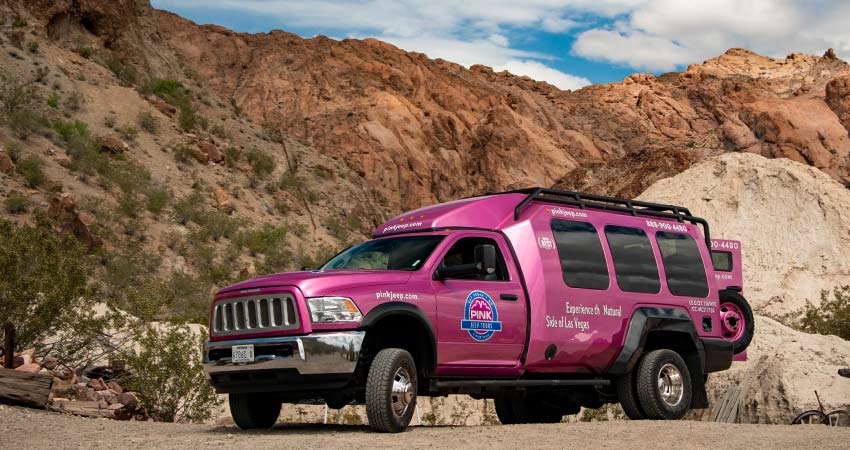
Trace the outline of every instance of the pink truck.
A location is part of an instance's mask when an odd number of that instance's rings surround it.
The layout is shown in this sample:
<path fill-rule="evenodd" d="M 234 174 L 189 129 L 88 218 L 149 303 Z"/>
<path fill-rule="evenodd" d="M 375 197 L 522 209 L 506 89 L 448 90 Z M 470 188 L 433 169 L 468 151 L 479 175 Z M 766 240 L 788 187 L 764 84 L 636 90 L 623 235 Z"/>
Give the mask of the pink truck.
<path fill-rule="evenodd" d="M 282 404 L 321 399 L 335 409 L 351 403 L 365 404 L 370 426 L 376 431 L 399 432 L 408 427 L 419 395 L 467 394 L 475 398 L 493 398 L 501 423 L 549 423 L 587 407 L 619 402 L 630 419 L 679 419 L 690 409 L 708 407 L 705 385 L 709 373 L 729 369 L 735 355 L 745 350 L 753 336 L 753 315 L 742 293 L 741 249 L 739 241 L 709 239 L 709 224 L 683 207 L 540 188 L 533 188 L 464 199 L 407 212 L 378 227 L 372 240 L 347 248 L 317 270 L 266 275 L 221 289 L 211 306 L 210 339 L 204 350 L 204 369 L 216 391 L 229 394 L 231 414 L 239 428 L 267 428 L 276 423 Z"/>

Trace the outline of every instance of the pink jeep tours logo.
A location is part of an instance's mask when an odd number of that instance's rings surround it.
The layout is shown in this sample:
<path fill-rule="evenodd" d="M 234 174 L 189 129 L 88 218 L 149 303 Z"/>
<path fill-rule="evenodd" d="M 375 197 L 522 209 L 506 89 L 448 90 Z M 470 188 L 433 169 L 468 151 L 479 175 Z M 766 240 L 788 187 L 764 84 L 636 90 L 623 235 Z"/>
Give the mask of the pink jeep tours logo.
<path fill-rule="evenodd" d="M 495 332 L 500 332 L 502 329 L 502 324 L 498 319 L 498 312 L 495 303 L 487 294 L 482 291 L 473 291 L 468 295 L 465 306 L 464 313 L 464 319 L 461 323 L 461 328 L 467 331 L 472 338 L 480 343 L 489 340 Z"/>

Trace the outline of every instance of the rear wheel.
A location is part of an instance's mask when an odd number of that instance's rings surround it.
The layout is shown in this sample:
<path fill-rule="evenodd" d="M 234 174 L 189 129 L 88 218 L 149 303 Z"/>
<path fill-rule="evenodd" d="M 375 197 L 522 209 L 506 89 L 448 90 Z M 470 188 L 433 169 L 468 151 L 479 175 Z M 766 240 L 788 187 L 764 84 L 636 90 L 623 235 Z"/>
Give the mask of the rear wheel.
<path fill-rule="evenodd" d="M 636 377 L 636 386 L 640 405 L 645 413 L 647 418 L 654 419 L 675 420 L 683 417 L 689 409 L 692 397 L 692 384 L 687 366 L 682 358 L 676 352 L 666 349 L 652 351 L 644 355 L 640 361 Z"/>
<path fill-rule="evenodd" d="M 417 375 L 414 361 L 410 353 L 402 349 L 392 348 L 382 350 L 376 355 L 371 364 L 366 382 L 366 409 L 370 427 L 376 431 L 397 433 L 405 430 L 409 423 L 416 408 L 417 392 Z"/>
<path fill-rule="evenodd" d="M 721 331 L 724 338 L 733 342 L 733 350 L 734 354 L 740 353 L 748 347 L 754 335 L 754 320 L 751 308 L 745 298 L 736 292 L 732 291 L 725 291 L 721 293 L 720 299 Z"/>
<path fill-rule="evenodd" d="M 646 418 L 646 414 L 640 405 L 640 401 L 636 389 L 636 370 L 618 377 L 615 382 L 619 401 L 624 412 L 629 419 L 634 420 L 641 420 Z"/>
<path fill-rule="evenodd" d="M 272 427 L 276 422 L 281 411 L 282 401 L 271 398 L 265 394 L 237 394 L 231 393 L 229 396 L 229 404 L 232 417 L 237 426 L 242 429 L 266 429 Z"/>

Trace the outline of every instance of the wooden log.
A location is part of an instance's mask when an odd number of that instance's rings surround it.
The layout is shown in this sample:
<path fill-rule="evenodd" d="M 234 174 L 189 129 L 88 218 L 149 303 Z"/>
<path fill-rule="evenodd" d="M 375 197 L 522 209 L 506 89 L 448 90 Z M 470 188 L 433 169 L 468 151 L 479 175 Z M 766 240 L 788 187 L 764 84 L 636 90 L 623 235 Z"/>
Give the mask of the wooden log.
<path fill-rule="evenodd" d="M 66 413 L 79 416 L 97 418 L 115 418 L 115 411 L 105 408 L 101 408 L 96 401 L 70 401 L 66 399 L 55 399 L 48 409 L 52 411 Z"/>
<path fill-rule="evenodd" d="M 9 369 L 0 369 L 0 403 L 4 403 L 39 408 L 45 408 L 49 398 L 53 381 L 53 377 L 49 375 L 28 373 Z"/>

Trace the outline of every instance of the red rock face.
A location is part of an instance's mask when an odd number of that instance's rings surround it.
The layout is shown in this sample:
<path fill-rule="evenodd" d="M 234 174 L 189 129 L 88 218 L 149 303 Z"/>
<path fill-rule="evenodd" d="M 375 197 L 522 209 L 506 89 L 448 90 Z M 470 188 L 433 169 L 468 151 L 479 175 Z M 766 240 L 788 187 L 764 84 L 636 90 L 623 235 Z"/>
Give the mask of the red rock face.
<path fill-rule="evenodd" d="M 551 185 L 633 197 L 658 178 L 672 175 L 704 157 L 730 151 L 745 151 L 772 157 L 785 157 L 813 165 L 845 183 L 850 181 L 850 143 L 848 139 L 850 67 L 829 52 L 822 57 L 792 54 L 784 59 L 767 58 L 738 48 L 681 72 L 661 75 L 635 74 L 618 83 L 590 86 L 570 93 L 547 84 L 478 66 L 468 68 L 403 50 L 373 39 L 336 41 L 323 37 L 306 39 L 281 31 L 258 34 L 236 33 L 217 26 L 200 26 L 167 12 L 152 10 L 146 0 L 123 0 L 119 3 L 92 1 L 37 2 L 46 23 L 71 30 L 83 21 L 97 29 L 85 31 L 102 37 L 145 74 L 179 76 L 178 66 L 185 67 L 225 101 L 231 101 L 256 122 L 268 122 L 323 153 L 342 160 L 363 178 L 361 183 L 385 199 L 389 210 L 404 209 L 479 193 L 533 185 Z M 84 14 L 87 21 L 70 20 Z"/>

